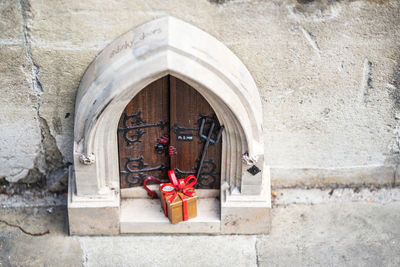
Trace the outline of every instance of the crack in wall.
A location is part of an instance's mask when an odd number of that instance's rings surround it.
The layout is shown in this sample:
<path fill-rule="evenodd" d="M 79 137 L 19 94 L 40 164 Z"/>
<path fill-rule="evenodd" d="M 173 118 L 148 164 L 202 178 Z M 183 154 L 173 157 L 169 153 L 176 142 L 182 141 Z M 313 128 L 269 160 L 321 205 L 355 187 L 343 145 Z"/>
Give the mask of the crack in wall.
<path fill-rule="evenodd" d="M 217 4 L 223 4 L 231 0 L 209 0 L 209 2 Z"/>
<path fill-rule="evenodd" d="M 41 95 L 43 92 L 43 88 L 40 82 L 38 77 L 40 70 L 39 66 L 34 62 L 31 49 L 31 39 L 29 34 L 28 21 L 32 17 L 30 8 L 30 3 L 24 0 L 20 0 L 19 2 L 21 10 L 22 22 L 22 30 L 25 50 L 27 59 L 31 66 L 31 76 L 32 88 L 34 93 L 36 97 L 36 105 L 34 108 L 36 111 L 36 117 L 41 135 L 41 140 L 40 144 L 39 153 L 35 159 L 33 168 L 29 172 L 25 178 L 20 181 L 23 182 L 30 183 L 36 180 L 43 180 L 44 178 L 45 172 L 44 168 L 42 168 L 40 163 L 43 162 L 42 158 L 45 153 L 43 144 L 44 136 L 42 129 L 40 112 L 41 102 Z"/>
<path fill-rule="evenodd" d="M 66 167 L 64 162 L 63 164 L 63 157 L 56 144 L 56 141 L 53 135 L 51 135 L 50 129 L 47 122 L 44 118 L 40 117 L 40 121 L 42 137 L 42 143 L 44 151 L 44 158 L 46 163 L 47 169 L 47 171 L 53 171 L 57 169 Z"/>
<path fill-rule="evenodd" d="M 396 169 L 395 174 L 393 178 L 393 186 L 399 184 L 400 170 L 400 112 L 400 57 L 398 60 L 393 72 L 391 81 L 388 84 L 388 88 L 391 90 L 389 94 L 393 101 L 394 117 L 396 121 L 396 126 L 394 130 L 394 143 L 391 148 L 392 152 L 395 157 Z"/>
<path fill-rule="evenodd" d="M 320 54 L 320 49 L 318 44 L 316 40 L 316 37 L 302 27 L 300 25 L 300 30 L 301 30 L 305 38 L 316 53 L 318 56 L 318 57 L 322 56 Z"/>
<path fill-rule="evenodd" d="M 255 242 L 255 246 L 256 262 L 256 266 L 259 267 L 260 265 L 260 257 L 259 253 L 260 253 L 258 248 L 259 240 L 258 236 L 256 236 L 255 239 L 256 239 Z"/>
<path fill-rule="evenodd" d="M 24 40 L 24 44 L 26 53 L 26 57 L 28 61 L 31 65 L 31 71 L 32 87 L 34 92 L 37 99 L 36 107 L 35 107 L 37 115 L 37 119 L 40 125 L 40 117 L 41 95 L 43 92 L 43 88 L 39 80 L 38 76 L 40 71 L 40 67 L 34 62 L 32 54 L 31 45 L 31 39 L 29 34 L 28 21 L 31 17 L 30 5 L 28 1 L 20 0 L 20 5 L 23 24 L 22 29 Z"/>
<path fill-rule="evenodd" d="M 42 102 L 42 95 L 44 90 L 39 78 L 40 70 L 40 66 L 36 63 L 32 54 L 32 49 L 31 45 L 32 41 L 29 31 L 29 21 L 32 20 L 32 14 L 30 2 L 27 0 L 20 0 L 19 2 L 21 10 L 22 22 L 22 30 L 26 57 L 31 66 L 31 75 L 32 87 L 34 94 L 36 97 L 36 105 L 34 108 L 36 112 L 36 117 L 41 137 L 41 140 L 38 154 L 34 161 L 34 167 L 30 169 L 26 177 L 20 180 L 19 182 L 31 183 L 38 182 L 45 182 L 48 174 L 60 169 L 64 169 L 71 164 L 65 161 L 58 147 L 55 139 L 51 132 L 46 119 L 41 116 L 40 110 Z"/>
<path fill-rule="evenodd" d="M 80 245 L 80 246 L 82 253 L 82 266 L 85 267 L 89 265 L 88 262 L 89 258 L 88 260 L 88 250 L 84 240 L 77 238 L 79 239 L 77 239 Z"/>
<path fill-rule="evenodd" d="M 370 93 L 370 90 L 374 89 L 373 88 L 372 83 L 372 73 L 371 69 L 372 65 L 372 62 L 367 59 L 364 60 L 362 75 L 361 86 L 361 93 L 360 97 L 366 105 L 367 104 Z"/>

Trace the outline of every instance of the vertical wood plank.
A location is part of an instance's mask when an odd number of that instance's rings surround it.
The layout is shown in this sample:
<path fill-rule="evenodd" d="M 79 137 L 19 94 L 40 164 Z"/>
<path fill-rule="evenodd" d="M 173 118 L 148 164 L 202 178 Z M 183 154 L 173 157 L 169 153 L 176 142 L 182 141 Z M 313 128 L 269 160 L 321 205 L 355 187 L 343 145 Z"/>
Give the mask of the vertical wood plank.
<path fill-rule="evenodd" d="M 203 150 L 204 144 L 204 140 L 200 138 L 199 133 L 201 115 L 206 115 L 210 117 L 203 132 L 207 135 L 212 120 L 211 118 L 215 113 L 204 97 L 188 84 L 172 76 L 170 78 L 170 102 L 171 128 L 170 132 L 171 140 L 171 144 L 176 147 L 177 153 L 171 161 L 171 167 L 177 168 L 177 174 L 182 173 L 181 177 L 185 177 L 188 173 L 196 173 Z M 219 188 L 220 184 L 221 160 L 222 141 L 214 145 L 210 144 L 207 152 L 203 169 L 203 175 L 198 178 L 197 188 Z M 192 141 L 184 140 L 184 133 L 193 138 Z M 186 128 L 183 131 L 177 132 L 178 127 Z M 219 124 L 218 120 L 215 115 L 214 118 L 218 128 Z M 215 167 L 214 171 L 212 167 Z"/>
<path fill-rule="evenodd" d="M 172 76 L 169 76 L 169 83 L 170 103 L 170 145 L 175 147 L 176 149 L 177 145 L 176 138 L 172 131 L 171 130 L 173 126 L 178 122 L 176 120 L 177 116 L 176 111 L 177 105 L 176 98 L 177 100 L 176 91 L 176 78 Z M 177 155 L 174 155 L 170 156 L 170 169 L 173 169 L 177 168 Z"/>
<path fill-rule="evenodd" d="M 162 178 L 167 178 L 167 171 L 169 167 L 169 162 L 167 154 L 158 154 L 155 150 L 155 146 L 159 137 L 169 133 L 169 124 L 162 128 L 158 126 L 146 127 L 139 129 L 144 132 L 139 141 L 129 144 L 124 137 L 124 131 L 118 130 L 119 157 L 121 184 L 121 188 L 125 188 L 135 186 L 141 186 L 143 178 L 133 178 L 134 176 L 138 177 L 139 173 L 130 174 L 128 175 L 123 173 L 126 169 L 127 158 L 138 159 L 143 158 L 142 162 L 146 165 L 141 167 L 139 161 L 132 162 L 127 166 L 131 169 L 135 170 L 153 168 L 162 165 L 166 166 L 165 171 L 158 171 L 142 172 L 146 175 L 153 175 Z M 128 127 L 143 126 L 160 123 L 160 121 L 169 122 L 169 86 L 168 77 L 163 77 L 149 85 L 138 93 L 127 106 L 119 121 L 119 129 Z M 138 118 L 130 119 L 124 126 L 124 114 L 128 115 L 136 114 L 140 114 L 139 116 L 142 121 L 138 121 Z M 137 134 L 137 130 L 132 130 L 127 133 L 128 138 L 133 134 Z"/>

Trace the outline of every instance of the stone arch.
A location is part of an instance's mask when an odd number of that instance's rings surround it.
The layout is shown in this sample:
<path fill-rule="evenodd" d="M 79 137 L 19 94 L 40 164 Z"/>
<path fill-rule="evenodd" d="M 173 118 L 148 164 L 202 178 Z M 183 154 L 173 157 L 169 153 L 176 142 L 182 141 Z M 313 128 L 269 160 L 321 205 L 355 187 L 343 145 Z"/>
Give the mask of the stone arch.
<path fill-rule="evenodd" d="M 252 205 L 269 208 L 269 171 L 264 165 L 264 154 L 262 128 L 262 109 L 258 90 L 250 74 L 242 62 L 223 44 L 205 32 L 187 23 L 172 17 L 165 17 L 147 23 L 119 37 L 103 50 L 89 66 L 80 83 L 76 100 L 74 139 L 74 167 L 70 177 L 70 196 L 69 207 L 73 208 L 81 203 L 91 203 L 95 209 L 97 203 L 109 203 L 110 207 L 119 207 L 119 183 L 117 129 L 118 120 L 128 102 L 148 84 L 168 74 L 172 75 L 186 82 L 198 91 L 210 104 L 215 111 L 220 121 L 225 127 L 223 139 L 221 175 L 221 204 L 228 207 Z M 252 174 L 247 170 L 251 167 L 258 169 L 258 173 Z M 224 216 L 222 208 L 220 215 Z"/>

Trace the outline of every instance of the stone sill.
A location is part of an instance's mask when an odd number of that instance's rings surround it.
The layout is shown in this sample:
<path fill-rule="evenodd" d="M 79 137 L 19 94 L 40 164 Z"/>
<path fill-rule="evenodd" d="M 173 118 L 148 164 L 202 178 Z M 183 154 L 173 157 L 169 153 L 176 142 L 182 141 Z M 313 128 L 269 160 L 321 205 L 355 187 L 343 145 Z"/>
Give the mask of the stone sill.
<path fill-rule="evenodd" d="M 120 218 L 120 233 L 193 233 L 220 233 L 220 227 L 221 223 L 220 216 L 220 201 L 215 198 L 200 198 L 197 202 L 197 217 L 185 222 L 181 222 L 177 224 L 171 224 L 168 219 L 164 214 L 159 199 L 137 198 L 129 198 L 125 199 L 121 199 Z"/>

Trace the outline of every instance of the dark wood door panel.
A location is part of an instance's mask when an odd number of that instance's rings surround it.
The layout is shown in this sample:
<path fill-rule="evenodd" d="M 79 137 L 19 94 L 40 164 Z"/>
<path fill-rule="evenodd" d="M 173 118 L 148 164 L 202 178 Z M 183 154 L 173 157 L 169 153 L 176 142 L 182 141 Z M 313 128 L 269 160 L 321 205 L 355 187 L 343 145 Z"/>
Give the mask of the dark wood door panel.
<path fill-rule="evenodd" d="M 196 174 L 197 169 L 199 165 L 204 146 L 205 140 L 199 136 L 199 132 L 202 119 L 205 119 L 204 135 L 208 134 L 212 121 L 216 123 L 215 131 L 216 133 L 220 125 L 216 117 L 214 111 L 202 95 L 189 85 L 181 80 L 171 76 L 170 79 L 170 106 L 171 144 L 176 147 L 177 155 L 171 157 L 171 168 L 175 169 L 178 176 L 184 176 L 190 173 Z M 208 148 L 202 170 L 202 175 L 198 179 L 197 188 L 219 188 L 220 180 L 221 152 L 222 147 L 220 142 L 216 144 L 211 144 Z M 215 138 L 215 134 L 211 137 Z"/>
<path fill-rule="evenodd" d="M 213 122 L 215 123 L 215 132 L 217 132 L 220 126 L 213 110 L 204 97 L 188 84 L 172 76 L 166 76 L 152 83 L 138 93 L 127 106 L 119 121 L 118 136 L 121 188 L 127 188 L 142 185 L 142 181 L 148 174 L 163 179 L 168 179 L 166 170 L 175 169 L 178 177 L 182 178 L 190 174 L 196 174 L 204 148 L 205 140 L 199 136 L 201 121 L 205 120 L 204 135 L 207 135 Z M 220 185 L 221 155 L 222 146 L 221 141 L 208 147 L 201 174 L 198 178 L 197 188 L 213 188 L 218 189 Z M 164 135 L 169 135 L 169 144 L 164 144 L 165 150 L 155 149 L 158 139 Z M 168 145 L 175 146 L 177 155 L 168 155 Z M 212 134 L 212 138 L 216 139 L 216 134 Z"/>
<path fill-rule="evenodd" d="M 160 154 L 155 151 L 155 145 L 159 137 L 165 134 L 169 134 L 169 88 L 168 77 L 164 77 L 152 83 L 138 93 L 127 106 L 121 117 L 119 124 L 118 137 L 121 184 L 121 188 L 125 188 L 129 187 L 142 185 L 143 178 L 147 175 L 161 176 L 165 177 L 169 168 L 169 158 L 164 154 Z"/>

